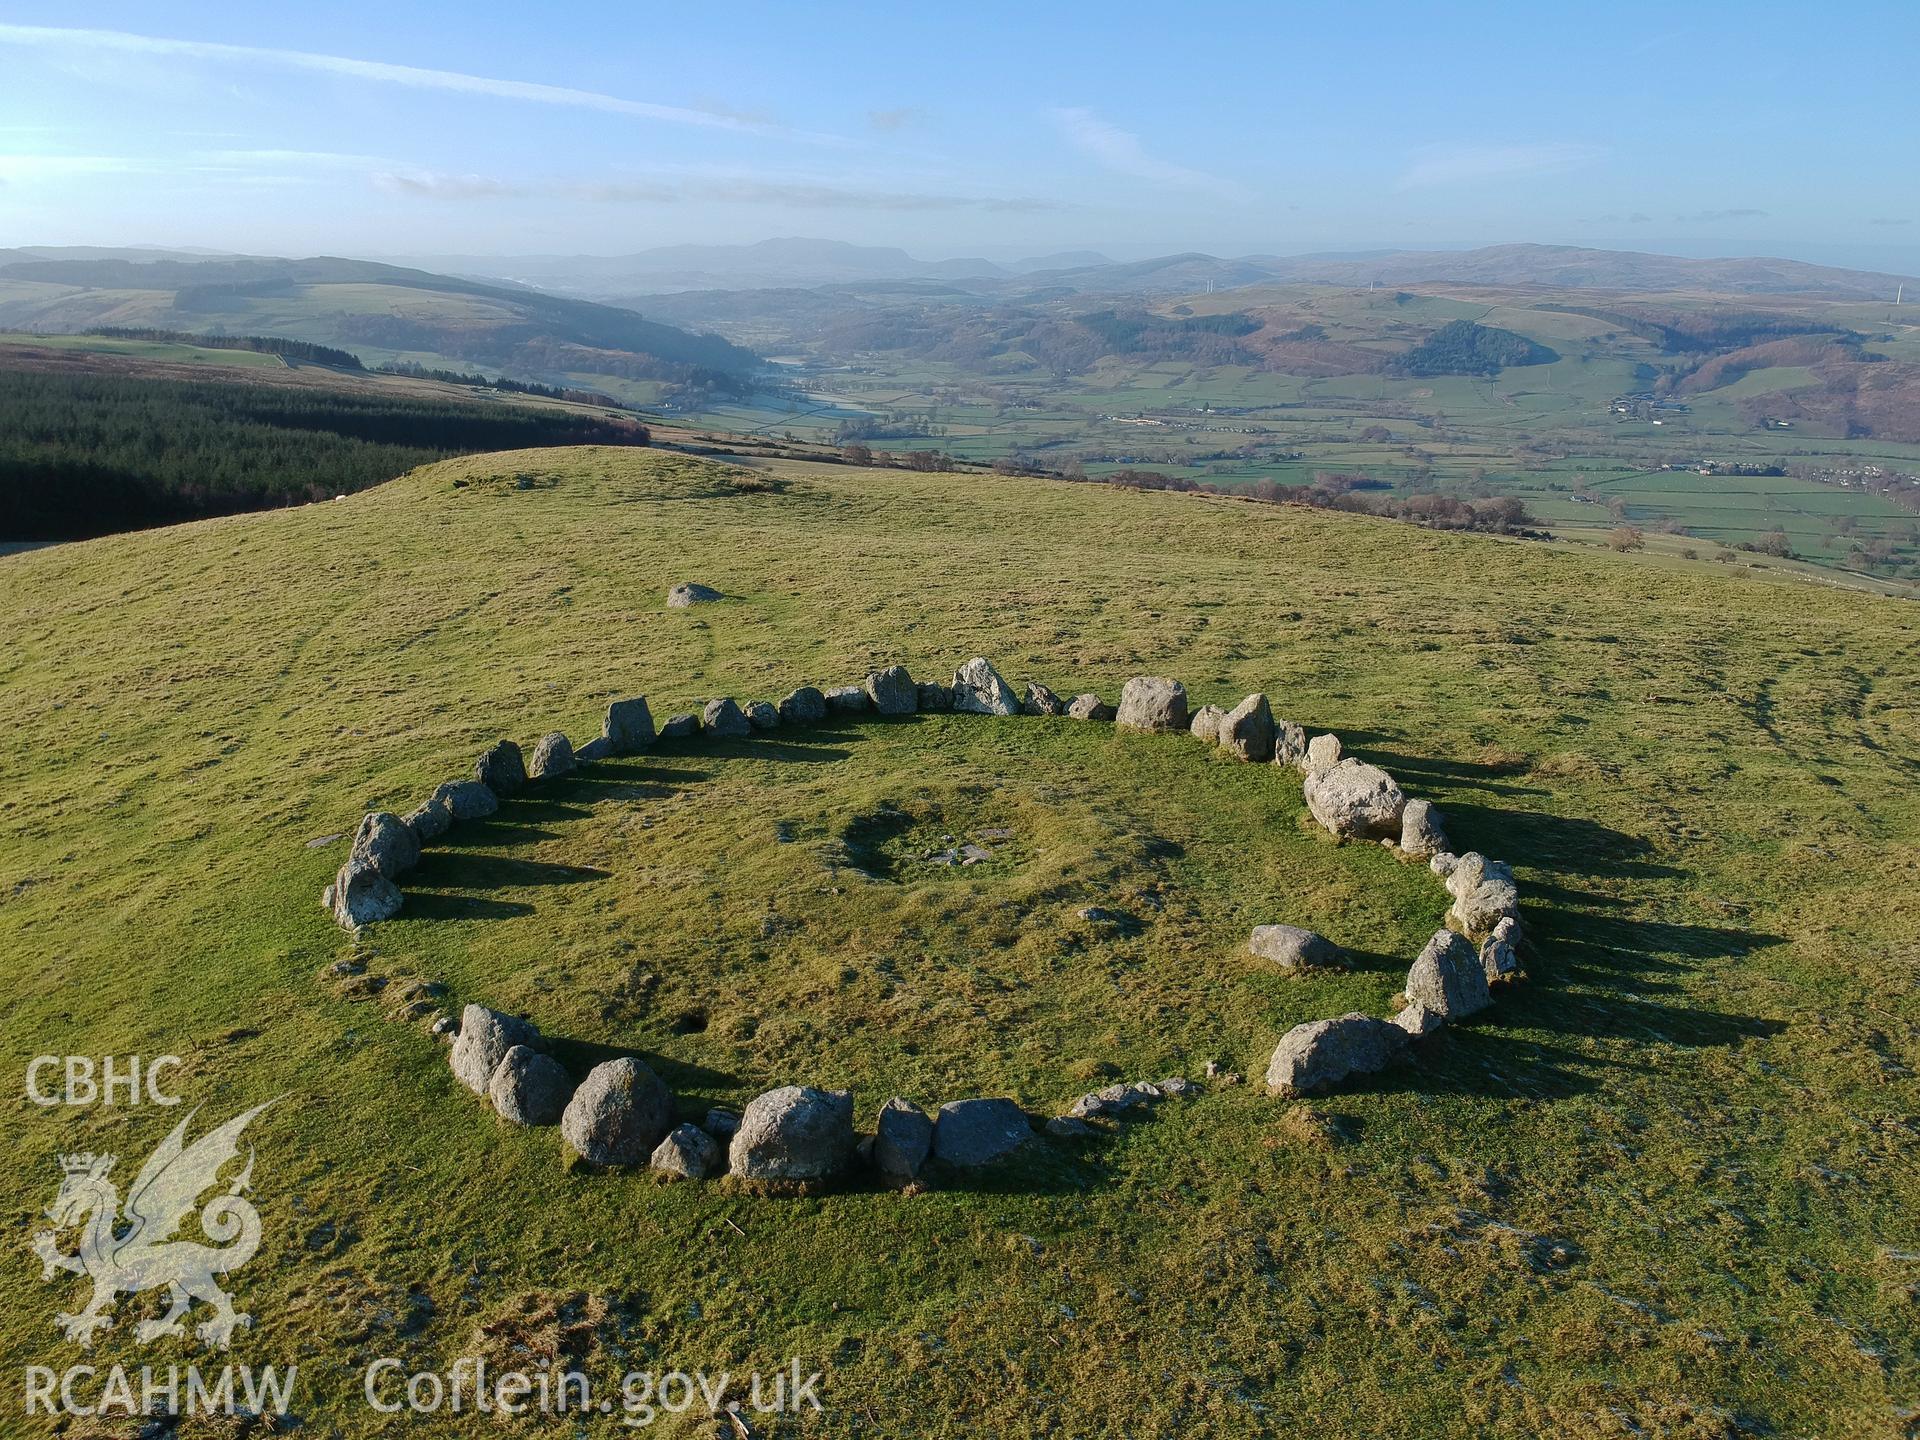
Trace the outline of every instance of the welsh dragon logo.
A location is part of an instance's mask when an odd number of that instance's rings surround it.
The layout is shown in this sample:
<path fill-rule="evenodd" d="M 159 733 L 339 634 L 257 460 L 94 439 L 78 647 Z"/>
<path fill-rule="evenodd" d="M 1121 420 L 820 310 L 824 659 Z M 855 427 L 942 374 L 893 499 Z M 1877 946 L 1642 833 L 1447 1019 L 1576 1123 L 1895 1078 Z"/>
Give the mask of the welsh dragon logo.
<path fill-rule="evenodd" d="M 31 1242 L 46 1282 L 62 1271 L 88 1275 L 94 1287 L 90 1302 L 79 1314 L 57 1314 L 55 1324 L 70 1339 L 89 1349 L 96 1331 L 112 1326 L 114 1297 L 167 1287 L 170 1305 L 163 1316 L 142 1321 L 133 1330 L 138 1343 L 184 1334 L 183 1318 L 196 1300 L 214 1308 L 211 1316 L 196 1327 L 196 1334 L 208 1346 L 229 1347 L 234 1329 L 252 1325 L 214 1278 L 239 1269 L 257 1252 L 261 1232 L 258 1212 L 242 1193 L 249 1188 L 254 1156 L 249 1148 L 245 1168 L 199 1210 L 199 1225 L 211 1244 L 173 1237 L 226 1165 L 239 1156 L 239 1135 L 271 1101 L 245 1112 L 187 1145 L 184 1135 L 196 1111 L 188 1113 L 146 1161 L 127 1194 L 122 1229 L 119 1192 L 108 1177 L 117 1157 L 82 1153 L 60 1156 L 64 1179 L 47 1215 L 57 1229 L 82 1227 L 77 1253 L 61 1254 L 54 1229 L 34 1234 Z"/>

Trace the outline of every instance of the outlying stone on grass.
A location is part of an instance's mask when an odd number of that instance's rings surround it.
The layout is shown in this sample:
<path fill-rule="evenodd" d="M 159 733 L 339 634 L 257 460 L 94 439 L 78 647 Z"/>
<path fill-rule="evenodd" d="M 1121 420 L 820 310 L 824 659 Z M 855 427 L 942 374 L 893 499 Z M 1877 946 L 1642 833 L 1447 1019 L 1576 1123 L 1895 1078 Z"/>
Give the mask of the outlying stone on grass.
<path fill-rule="evenodd" d="M 816 724 L 825 719 L 827 707 L 824 695 L 818 688 L 811 686 L 801 686 L 790 692 L 778 702 L 777 710 L 783 724 L 802 726 Z"/>
<path fill-rule="evenodd" d="M 519 1045 L 537 1051 L 542 1044 L 537 1027 L 527 1020 L 495 1011 L 470 1002 L 462 1012 L 459 1037 L 449 1054 L 449 1064 L 455 1076 L 476 1094 L 486 1095 L 494 1071 L 509 1050 Z"/>
<path fill-rule="evenodd" d="M 697 582 L 685 582 L 673 586 L 667 591 L 666 603 L 669 608 L 686 608 L 696 605 L 715 602 L 725 598 L 722 592 Z"/>
<path fill-rule="evenodd" d="M 981 657 L 974 657 L 963 664 L 955 674 L 952 681 L 953 709 L 961 712 L 1008 716 L 1019 713 L 1019 703 L 1011 686 L 987 660 Z"/>
<path fill-rule="evenodd" d="M 743 739 L 751 733 L 751 724 L 734 699 L 729 696 L 707 701 L 702 713 L 702 728 L 708 736 L 721 739 Z"/>
<path fill-rule="evenodd" d="M 655 1172 L 669 1177 L 699 1180 L 711 1174 L 721 1160 L 721 1148 L 709 1134 L 689 1123 L 683 1123 L 671 1130 L 651 1153 L 650 1168 Z"/>
<path fill-rule="evenodd" d="M 564 733 L 555 731 L 544 735 L 537 743 L 528 764 L 528 774 L 531 779 L 556 778 L 571 773 L 575 767 L 575 755 L 570 742 Z"/>
<path fill-rule="evenodd" d="M 1115 721 L 1118 727 L 1144 731 L 1179 731 L 1188 728 L 1189 722 L 1186 691 L 1180 681 L 1163 677 L 1142 676 L 1129 679 L 1124 686 Z"/>
<path fill-rule="evenodd" d="M 1194 711 L 1190 717 L 1189 730 L 1193 737 L 1205 744 L 1213 745 L 1218 743 L 1220 725 L 1227 712 L 1219 705 L 1205 704 Z"/>
<path fill-rule="evenodd" d="M 350 929 L 388 919 L 399 912 L 403 904 L 403 895 L 393 882 L 364 860 L 349 860 L 340 869 L 324 900 L 339 924 Z"/>
<path fill-rule="evenodd" d="M 893 1185 L 906 1185 L 916 1181 L 930 1152 L 935 1124 L 921 1107 L 901 1097 L 893 1097 L 882 1107 L 877 1120 L 872 1150 L 872 1162 L 882 1179 Z"/>
<path fill-rule="evenodd" d="M 808 1086 L 785 1086 L 760 1094 L 746 1105 L 730 1147 L 730 1173 L 739 1179 L 803 1184 L 826 1180 L 844 1168 L 854 1149 L 851 1093 L 845 1090 L 827 1091 Z"/>
<path fill-rule="evenodd" d="M 1264 694 L 1254 694 L 1247 697 L 1225 714 L 1218 726 L 1218 740 L 1222 749 L 1244 761 L 1262 763 L 1271 760 L 1274 749 L 1275 726 L 1268 700 Z"/>
<path fill-rule="evenodd" d="M 497 796 L 504 797 L 514 794 L 523 786 L 527 778 L 520 746 L 510 740 L 501 740 L 481 754 L 475 765 L 475 778 Z"/>
<path fill-rule="evenodd" d="M 358 827 L 353 840 L 349 860 L 363 863 L 390 879 L 395 879 L 418 864 L 422 850 L 419 834 L 398 816 L 390 812 L 380 811 L 367 814 Z"/>
<path fill-rule="evenodd" d="M 1399 837 L 1405 801 L 1404 793 L 1383 769 L 1348 758 L 1329 768 L 1308 774 L 1302 789 L 1310 812 L 1323 827 L 1340 839 Z"/>
<path fill-rule="evenodd" d="M 1492 1002 L 1483 965 L 1473 946 L 1452 930 L 1441 929 L 1431 937 L 1410 969 L 1404 989 L 1409 1003 L 1423 1006 L 1450 1024 L 1486 1009 Z"/>
<path fill-rule="evenodd" d="M 1353 1075 L 1379 1072 L 1392 1062 L 1409 1039 L 1406 1031 L 1393 1024 L 1357 1012 L 1295 1026 L 1282 1037 L 1272 1055 L 1266 1077 L 1268 1093 L 1283 1099 L 1327 1090 Z"/>
<path fill-rule="evenodd" d="M 674 1124 L 674 1099 L 663 1082 L 643 1061 L 629 1056 L 603 1062 L 592 1069 L 568 1102 L 561 1120 L 561 1134 L 574 1151 L 591 1164 L 606 1167 L 629 1167 L 646 1161 Z"/>
<path fill-rule="evenodd" d="M 1287 924 L 1269 924 L 1255 927 L 1251 933 L 1248 949 L 1255 957 L 1272 962 L 1284 971 L 1333 965 L 1338 961 L 1340 951 L 1329 940 L 1310 929 Z"/>
<path fill-rule="evenodd" d="M 1077 720 L 1098 721 L 1112 721 L 1115 716 L 1115 708 L 1107 704 L 1095 693 L 1085 691 L 1074 698 L 1067 707 L 1067 715 Z"/>
<path fill-rule="evenodd" d="M 498 1115 L 509 1122 L 533 1127 L 559 1123 L 572 1091 L 565 1069 L 557 1061 L 525 1044 L 515 1044 L 508 1049 L 494 1069 L 487 1085 L 487 1092 Z"/>
<path fill-rule="evenodd" d="M 883 715 L 896 716 L 915 713 L 918 708 L 918 689 L 905 666 L 895 665 L 871 673 L 865 678 L 865 692 L 875 712 Z"/>
<path fill-rule="evenodd" d="M 606 712 L 603 725 L 603 735 L 616 754 L 625 755 L 644 750 L 652 745 L 655 739 L 655 728 L 645 696 L 635 696 L 610 702 Z"/>
<path fill-rule="evenodd" d="M 935 1158 L 945 1164 L 961 1168 L 977 1168 L 1007 1156 L 1033 1138 L 1033 1129 L 1026 1115 L 1014 1101 L 1002 1097 L 952 1101 L 941 1106 L 934 1123 L 932 1147 Z"/>
<path fill-rule="evenodd" d="M 1428 858 L 1447 851 L 1447 839 L 1438 811 L 1426 799 L 1413 799 L 1407 801 L 1402 814 L 1399 842 L 1402 851 L 1417 858 Z"/>

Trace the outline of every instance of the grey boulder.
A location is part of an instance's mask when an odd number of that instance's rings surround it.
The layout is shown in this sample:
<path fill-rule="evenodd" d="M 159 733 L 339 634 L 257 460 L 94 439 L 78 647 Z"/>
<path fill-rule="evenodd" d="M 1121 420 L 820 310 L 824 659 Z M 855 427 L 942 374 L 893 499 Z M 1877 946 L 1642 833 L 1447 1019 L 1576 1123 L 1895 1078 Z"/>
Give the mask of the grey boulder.
<path fill-rule="evenodd" d="M 524 1044 L 516 1044 L 509 1048 L 494 1069 L 488 1083 L 487 1092 L 499 1117 L 513 1123 L 532 1126 L 552 1125 L 559 1121 L 569 1100 L 571 1086 L 564 1068 L 556 1061 Z"/>
<path fill-rule="evenodd" d="M 1520 964 L 1517 949 L 1520 936 L 1520 922 L 1514 915 L 1506 915 L 1497 922 L 1491 933 L 1480 946 L 1479 953 L 1485 974 L 1489 982 L 1507 979 L 1519 972 Z"/>
<path fill-rule="evenodd" d="M 953 677 L 952 686 L 954 711 L 1001 716 L 1018 714 L 1019 703 L 1011 686 L 987 660 L 981 657 L 974 657 L 963 664 Z"/>
<path fill-rule="evenodd" d="M 935 1124 L 921 1107 L 903 1098 L 894 1097 L 883 1106 L 878 1116 L 872 1150 L 873 1163 L 880 1176 L 891 1184 L 906 1185 L 916 1180 L 930 1152 Z"/>
<path fill-rule="evenodd" d="M 390 811 L 368 813 L 358 827 L 351 846 L 349 861 L 363 863 L 390 879 L 395 879 L 418 864 L 421 852 L 420 836 L 408 823 Z"/>
<path fill-rule="evenodd" d="M 550 732 L 538 740 L 528 764 L 529 779 L 557 778 L 572 772 L 575 767 L 575 755 L 569 739 L 562 732 Z"/>
<path fill-rule="evenodd" d="M 388 919 L 399 912 L 403 903 L 402 894 L 390 879 L 365 862 L 350 859 L 337 872 L 328 903 L 336 921 L 344 927 L 352 928 Z"/>
<path fill-rule="evenodd" d="M 1340 1017 L 1299 1024 L 1282 1036 L 1272 1056 L 1265 1080 L 1269 1093 L 1284 1099 L 1328 1090 L 1353 1075 L 1379 1072 L 1394 1060 L 1408 1041 L 1408 1033 L 1396 1025 L 1355 1012 Z"/>
<path fill-rule="evenodd" d="M 792 691 L 778 702 L 777 709 L 781 723 L 789 725 L 804 725 L 817 724 L 825 718 L 828 709 L 824 695 L 817 687 L 801 686 Z"/>
<path fill-rule="evenodd" d="M 1309 773 L 1302 789 L 1309 809 L 1318 823 L 1339 839 L 1378 838 L 1399 838 L 1406 797 L 1385 770 L 1354 759 L 1345 759 L 1330 768 Z"/>
<path fill-rule="evenodd" d="M 742 707 L 749 724 L 753 729 L 763 731 L 778 728 L 781 722 L 779 711 L 772 703 L 762 700 L 755 700 Z"/>
<path fill-rule="evenodd" d="M 1251 933 L 1248 949 L 1255 957 L 1270 961 L 1285 971 L 1332 965 L 1338 961 L 1339 951 L 1331 942 L 1310 929 L 1286 924 L 1269 924 L 1255 927 Z"/>
<path fill-rule="evenodd" d="M 702 713 L 702 727 L 706 734 L 714 738 L 727 739 L 746 738 L 751 732 L 751 724 L 734 699 L 725 697 L 707 701 Z"/>
<path fill-rule="evenodd" d="M 1275 725 L 1267 697 L 1263 694 L 1254 694 L 1247 697 L 1219 722 L 1218 735 L 1220 747 L 1243 761 L 1264 763 L 1272 759 L 1274 751 Z"/>
<path fill-rule="evenodd" d="M 1067 707 L 1068 717 L 1078 720 L 1099 721 L 1112 721 L 1115 715 L 1115 709 L 1101 700 L 1099 696 L 1091 692 L 1085 692 L 1076 696 Z"/>
<path fill-rule="evenodd" d="M 687 739 L 698 735 L 702 727 L 701 715 L 690 712 L 683 712 L 670 716 L 660 727 L 659 736 L 663 739 Z"/>
<path fill-rule="evenodd" d="M 1123 728 L 1146 731 L 1180 731 L 1188 728 L 1189 720 L 1186 691 L 1180 681 L 1163 677 L 1135 677 L 1126 681 L 1116 716 L 1116 724 Z"/>
<path fill-rule="evenodd" d="M 1447 889 L 1455 898 L 1448 917 L 1466 934 L 1476 940 L 1490 936 L 1501 920 L 1510 917 L 1517 918 L 1518 892 L 1510 867 L 1503 862 L 1489 860 L 1476 851 L 1461 856 L 1444 881 Z"/>
<path fill-rule="evenodd" d="M 1420 858 L 1429 858 L 1447 850 L 1447 839 L 1437 811 L 1429 800 L 1413 799 L 1406 803 L 1401 820 L 1400 848 L 1408 854 Z"/>
<path fill-rule="evenodd" d="M 1410 968 L 1404 990 L 1410 1005 L 1421 1005 L 1451 1024 L 1488 1008 L 1492 1003 L 1484 967 L 1475 947 L 1454 931 L 1443 929 L 1433 935 Z"/>
<path fill-rule="evenodd" d="M 574 759 L 581 764 L 591 763 L 614 757 L 618 752 L 611 741 L 602 735 L 583 744 L 574 751 Z"/>
<path fill-rule="evenodd" d="M 937 682 L 921 681 L 916 686 L 918 711 L 927 712 L 951 712 L 954 708 L 954 693 L 951 686 Z"/>
<path fill-rule="evenodd" d="M 1309 775 L 1329 769 L 1341 761 L 1343 754 L 1343 748 L 1337 736 L 1322 733 L 1313 737 L 1307 743 L 1300 763 L 1304 771 Z"/>
<path fill-rule="evenodd" d="M 520 747 L 512 740 L 501 740 L 482 754 L 475 763 L 475 778 L 497 796 L 504 797 L 516 793 L 525 783 L 527 776 Z"/>
<path fill-rule="evenodd" d="M 823 1180 L 841 1171 L 854 1151 L 851 1092 L 787 1085 L 755 1097 L 744 1109 L 730 1148 L 730 1174 L 746 1180 L 807 1183 Z"/>
<path fill-rule="evenodd" d="M 865 692 L 874 710 L 881 715 L 897 716 L 915 713 L 918 707 L 918 689 L 905 666 L 895 665 L 868 674 L 864 686 Z"/>
<path fill-rule="evenodd" d="M 724 598 L 722 592 L 700 583 L 687 582 L 672 586 L 667 593 L 666 603 L 669 608 L 684 608 L 718 601 Z"/>
<path fill-rule="evenodd" d="M 449 1054 L 449 1063 L 456 1077 L 476 1094 L 487 1095 L 494 1070 L 515 1045 L 537 1050 L 541 1043 L 538 1029 L 529 1021 L 470 1003 L 462 1011 L 459 1035 Z"/>
<path fill-rule="evenodd" d="M 712 1136 L 692 1124 L 682 1123 L 668 1133 L 651 1153 L 650 1168 L 655 1172 L 671 1177 L 697 1180 L 705 1178 L 714 1171 L 720 1161 L 720 1147 Z"/>
<path fill-rule="evenodd" d="M 453 818 L 445 802 L 434 795 L 403 817 L 404 822 L 422 844 L 444 836 L 452 826 Z"/>
<path fill-rule="evenodd" d="M 645 696 L 637 696 L 613 701 L 608 706 L 603 724 L 603 737 L 617 754 L 629 754 L 649 748 L 655 740 L 655 728 Z"/>
<path fill-rule="evenodd" d="M 1192 713 L 1189 724 L 1189 731 L 1193 737 L 1209 745 L 1218 744 L 1221 723 L 1227 712 L 1217 705 L 1207 704 Z"/>
<path fill-rule="evenodd" d="M 1002 1097 L 948 1102 L 940 1107 L 934 1124 L 932 1154 L 943 1163 L 964 1169 L 987 1165 L 1013 1152 L 1034 1137 L 1028 1117 L 1014 1101 Z"/>
<path fill-rule="evenodd" d="M 1276 719 L 1274 729 L 1274 746 L 1273 763 L 1290 767 L 1302 767 L 1307 751 L 1307 739 L 1304 729 L 1294 722 Z"/>
<path fill-rule="evenodd" d="M 865 714 L 870 708 L 870 701 L 864 685 L 847 685 L 829 688 L 824 697 L 829 711 L 838 714 Z"/>
<path fill-rule="evenodd" d="M 461 821 L 485 818 L 498 812 L 498 798 L 492 790 L 477 780 L 448 781 L 436 789 L 432 798 L 445 806 L 452 820 Z"/>
<path fill-rule="evenodd" d="M 1419 1002 L 1411 1002 L 1394 1017 L 1393 1024 L 1406 1031 L 1410 1038 L 1422 1038 L 1443 1028 L 1446 1022 L 1440 1013 Z"/>
<path fill-rule="evenodd" d="M 674 1124 L 675 1106 L 671 1093 L 655 1073 L 636 1057 L 622 1057 L 596 1065 L 575 1091 L 561 1118 L 561 1133 L 569 1145 L 588 1162 L 601 1166 L 632 1166 L 646 1161 Z"/>
<path fill-rule="evenodd" d="M 1048 687 L 1037 682 L 1028 682 L 1022 704 L 1022 713 L 1031 716 L 1057 717 L 1066 714 L 1066 704 Z"/>

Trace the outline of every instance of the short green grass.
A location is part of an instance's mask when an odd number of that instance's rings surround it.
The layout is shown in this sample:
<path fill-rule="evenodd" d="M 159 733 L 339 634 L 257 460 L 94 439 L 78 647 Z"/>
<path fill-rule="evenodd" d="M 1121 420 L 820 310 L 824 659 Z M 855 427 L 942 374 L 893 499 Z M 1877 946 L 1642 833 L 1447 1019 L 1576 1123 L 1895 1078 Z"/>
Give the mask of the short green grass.
<path fill-rule="evenodd" d="M 565 1353 L 602 1378 L 628 1368 L 773 1369 L 792 1354 L 827 1374 L 813 1435 L 1905 1436 L 1915 1423 L 1920 886 L 1920 616 L 1902 603 L 1312 512 L 1031 481 L 791 465 L 757 478 L 669 454 L 594 449 L 466 458 L 339 502 L 0 558 L 5 793 L 0 795 L 0 1062 L 18 1076 L 35 1053 L 183 1055 L 177 1088 L 211 1120 L 283 1094 L 252 1131 L 266 1248 L 233 1282 L 256 1322 L 235 1357 L 301 1365 L 300 1415 L 313 1434 L 391 1434 L 359 1401 L 359 1366 L 390 1352 L 427 1367 L 470 1353 Z M 1282 714 L 1332 730 L 1442 806 L 1459 841 L 1513 860 L 1525 893 L 1531 977 L 1484 1022 L 1445 1033 L 1380 1081 L 1297 1107 L 1221 1085 L 1086 1148 L 1049 1144 L 1006 1171 L 908 1198 L 862 1189 L 791 1202 L 570 1171 L 553 1133 L 504 1130 L 450 1079 L 442 1048 L 384 998 L 321 977 L 353 947 L 316 904 L 338 850 L 307 843 L 423 793 L 499 735 L 588 734 L 608 698 L 645 690 L 659 714 L 711 695 L 761 696 L 898 661 L 935 676 L 975 653 L 1064 691 L 1170 672 L 1204 700 L 1266 690 Z M 527 1009 L 584 1061 L 605 1045 L 656 1055 L 690 1111 L 793 1079 L 852 1083 L 863 1119 L 896 1087 L 928 1102 L 989 1088 L 1047 1109 L 1099 1080 L 1224 1064 L 1255 1078 L 1277 1033 L 1302 1015 L 1383 1005 L 1441 898 L 1418 869 L 1313 835 L 1288 776 L 1222 762 L 1180 737 L 1121 737 L 1065 721 L 922 718 L 717 746 L 664 747 L 515 803 L 429 860 L 405 917 L 371 934 L 370 972 Z M 41 1284 L 25 1246 L 58 1182 L 57 1152 L 112 1148 L 129 1174 L 176 1112 L 36 1109 L 20 1099 L 1 1204 L 12 1236 L 4 1365 L 186 1360 L 177 1341 L 138 1350 L 122 1324 L 85 1358 L 51 1328 L 79 1287 Z M 1361 952 L 1351 973 L 1282 983 L 1239 954 L 1250 922 L 1305 917 Z M 921 871 L 946 834 L 1011 830 L 981 873 Z M 1073 912 L 1095 902 L 1138 916 L 1136 934 L 1096 932 Z M 689 578 L 737 598 L 670 612 L 665 587 Z M 556 1339 L 553 1307 L 602 1318 Z M 473 1434 L 447 1417 L 408 1433 Z"/>

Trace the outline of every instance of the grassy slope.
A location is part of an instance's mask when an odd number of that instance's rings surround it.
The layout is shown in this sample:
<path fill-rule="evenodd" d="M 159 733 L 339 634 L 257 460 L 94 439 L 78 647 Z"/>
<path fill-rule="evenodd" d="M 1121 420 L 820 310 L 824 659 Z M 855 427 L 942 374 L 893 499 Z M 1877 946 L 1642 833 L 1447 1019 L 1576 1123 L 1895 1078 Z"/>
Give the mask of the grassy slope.
<path fill-rule="evenodd" d="M 476 1322 L 576 1291 L 614 1301 L 626 1358 L 593 1349 L 587 1368 L 826 1366 L 824 1433 L 1901 1435 L 1916 1388 L 1916 1023 L 1920 626 L 1910 605 L 1673 573 L 1653 593 L 1633 562 L 1290 510 L 987 478 L 792 468 L 786 493 L 740 493 L 699 461 L 604 449 L 457 460 L 341 503 L 152 532 L 0 559 L 0 685 L 10 699 L 0 816 L 1 1065 L 41 1052 L 185 1054 L 180 1090 L 213 1118 L 286 1092 L 255 1132 L 266 1247 L 234 1286 L 258 1321 L 237 1354 L 303 1365 L 303 1413 L 349 1435 L 382 1433 L 357 1400 L 356 1363 L 389 1352 L 440 1365 L 473 1348 Z M 1486 1023 L 1445 1035 L 1383 1084 L 1309 1107 L 1350 1121 L 1351 1140 L 1325 1149 L 1252 1087 L 1218 1090 L 1080 1155 L 1058 1147 L 978 1189 L 781 1202 L 566 1173 L 553 1134 L 502 1131 L 451 1082 L 438 1044 L 316 977 L 351 948 L 314 902 L 340 852 L 304 844 L 456 772 L 496 734 L 589 733 L 606 698 L 644 688 L 660 713 L 712 693 L 766 694 L 896 659 L 935 674 L 977 651 L 1063 690 L 1164 670 L 1209 700 L 1263 687 L 1283 714 L 1341 731 L 1451 813 L 1457 838 L 1514 860 L 1527 897 L 1535 979 Z M 375 972 L 443 977 L 464 998 L 522 1005 L 558 1034 L 656 1055 L 692 1110 L 793 1079 L 854 1083 L 863 1121 L 894 1084 L 931 1103 L 978 1085 L 1057 1104 L 1106 1064 L 1132 1079 L 1220 1060 L 1252 1073 L 1292 1019 L 1383 1002 L 1438 893 L 1383 854 L 1314 841 L 1284 776 L 1212 763 L 1192 745 L 1025 722 L 935 721 L 836 730 L 754 759 L 696 749 L 619 764 L 473 831 L 376 945 Z M 37 1283 L 24 1243 L 53 1191 L 57 1150 L 116 1148 L 128 1174 L 174 1116 L 122 1109 L 41 1113 L 16 1100 L 18 1165 L 0 1185 L 15 1246 L 0 1344 L 6 1368 L 80 1359 L 49 1327 L 78 1292 Z M 1010 824 L 1020 839 L 987 874 L 881 886 L 827 864 L 891 799 L 929 828 Z M 1306 914 L 1367 954 L 1355 975 L 1281 985 L 1237 957 L 1248 921 Z M 1071 911 L 1104 897 L 1149 919 L 1138 939 L 1094 936 Z M 692 612 L 662 609 L 664 586 L 692 577 L 745 597 Z M 185 1349 L 134 1349 L 123 1325 L 93 1358 L 186 1358 Z"/>

